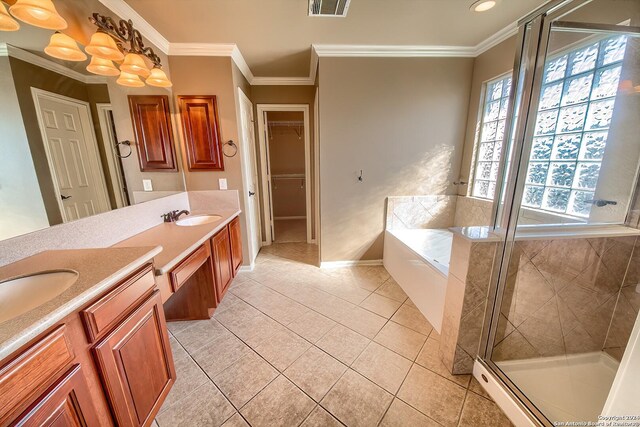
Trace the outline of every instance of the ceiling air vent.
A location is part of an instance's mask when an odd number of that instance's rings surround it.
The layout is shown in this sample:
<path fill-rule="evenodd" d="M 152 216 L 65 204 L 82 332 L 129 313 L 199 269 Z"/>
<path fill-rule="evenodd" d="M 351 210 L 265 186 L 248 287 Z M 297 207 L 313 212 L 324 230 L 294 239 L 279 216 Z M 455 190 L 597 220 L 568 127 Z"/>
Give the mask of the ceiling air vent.
<path fill-rule="evenodd" d="M 347 13 L 349 6 L 351 0 L 309 0 L 309 16 L 341 17 L 345 17 Z"/>

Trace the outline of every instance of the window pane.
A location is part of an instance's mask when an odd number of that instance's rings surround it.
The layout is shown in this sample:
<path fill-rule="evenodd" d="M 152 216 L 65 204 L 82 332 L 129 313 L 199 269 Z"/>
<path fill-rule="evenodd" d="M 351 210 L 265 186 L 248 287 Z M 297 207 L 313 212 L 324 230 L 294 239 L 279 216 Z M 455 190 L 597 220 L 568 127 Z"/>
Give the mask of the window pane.
<path fill-rule="evenodd" d="M 601 99 L 608 97 L 612 97 L 616 95 L 620 79 L 621 67 L 616 67 L 597 71 L 594 88 L 591 98 L 593 100 Z"/>
<path fill-rule="evenodd" d="M 554 138 L 552 137 L 539 137 L 534 139 L 531 156 L 531 160 L 547 160 L 551 158 L 551 154 L 553 145 Z"/>
<path fill-rule="evenodd" d="M 496 136 L 497 124 L 497 122 L 488 122 L 490 123 L 485 123 L 482 129 L 482 134 L 481 141 L 483 142 L 490 141 L 494 141 Z"/>
<path fill-rule="evenodd" d="M 575 163 L 563 162 L 553 162 L 551 164 L 547 179 L 547 185 L 551 186 L 562 187 L 571 187 L 575 173 L 576 165 Z"/>
<path fill-rule="evenodd" d="M 546 86 L 542 89 L 542 95 L 539 108 L 541 110 L 546 110 L 559 107 L 562 94 L 563 83 L 559 83 Z"/>
<path fill-rule="evenodd" d="M 598 43 L 592 45 L 582 49 L 570 55 L 570 75 L 574 75 L 582 73 L 591 70 L 595 67 L 598 53 Z"/>
<path fill-rule="evenodd" d="M 493 159 L 494 155 L 494 144 L 492 143 L 484 143 L 480 145 L 480 149 L 478 155 L 478 161 L 490 161 Z"/>
<path fill-rule="evenodd" d="M 545 68 L 545 76 L 544 83 L 549 83 L 561 79 L 565 76 L 567 66 L 568 56 L 566 55 L 555 60 L 548 62 Z"/>
<path fill-rule="evenodd" d="M 497 82 L 489 85 L 488 89 L 489 99 L 492 101 L 498 100 L 502 97 L 503 81 L 501 80 Z"/>
<path fill-rule="evenodd" d="M 536 136 L 549 134 L 553 134 L 555 132 L 558 114 L 558 110 L 547 111 L 538 113 L 536 124 L 535 133 Z"/>
<path fill-rule="evenodd" d="M 544 187 L 538 186 L 525 186 L 525 189 L 523 201 L 523 205 L 537 208 L 541 207 L 544 193 Z"/>
<path fill-rule="evenodd" d="M 587 108 L 587 104 L 582 104 L 577 106 L 561 108 L 559 116 L 557 131 L 558 133 L 573 132 L 578 131 L 583 129 Z"/>
<path fill-rule="evenodd" d="M 627 36 L 620 36 L 618 37 L 611 38 L 602 42 L 603 46 L 603 65 L 607 66 L 606 65 L 623 60 L 626 48 Z"/>
<path fill-rule="evenodd" d="M 569 202 L 568 213 L 578 216 L 584 217 L 588 217 L 590 213 L 592 206 L 591 201 L 594 197 L 594 192 L 572 191 Z"/>
<path fill-rule="evenodd" d="M 544 185 L 547 180 L 547 175 L 549 167 L 549 162 L 530 162 L 527 177 L 527 184 L 535 184 Z"/>
<path fill-rule="evenodd" d="M 593 78 L 593 74 L 588 74 L 569 79 L 565 85 L 564 93 L 562 97 L 562 105 L 565 106 L 585 102 L 588 100 L 591 93 L 591 89 Z"/>
<path fill-rule="evenodd" d="M 577 171 L 575 181 L 576 181 L 573 185 L 574 188 L 591 190 L 595 190 L 597 183 L 600 170 L 600 163 L 578 163 Z"/>
<path fill-rule="evenodd" d="M 491 162 L 479 162 L 477 167 L 476 178 L 484 180 L 489 180 L 491 176 Z"/>
<path fill-rule="evenodd" d="M 565 212 L 568 206 L 568 203 L 571 192 L 570 190 L 561 189 L 553 188 L 545 188 L 542 205 L 542 208 L 553 211 L 560 212 Z"/>
<path fill-rule="evenodd" d="M 554 160 L 570 160 L 577 159 L 579 154 L 581 139 L 581 134 L 567 134 L 565 135 L 559 135 L 555 137 L 555 142 L 551 158 Z"/>
<path fill-rule="evenodd" d="M 606 128 L 610 126 L 614 105 L 615 100 L 612 99 L 602 101 L 592 102 L 589 107 L 589 113 L 587 118 L 586 129 L 589 130 L 594 130 Z"/>
<path fill-rule="evenodd" d="M 580 160 L 602 160 L 604 154 L 608 133 L 609 132 L 604 131 L 602 132 L 588 132 L 584 134 L 582 142 L 581 151 L 579 157 Z"/>
<path fill-rule="evenodd" d="M 494 101 L 489 103 L 485 111 L 485 115 L 484 119 L 486 122 L 493 121 L 497 120 L 499 115 L 500 107 L 500 100 L 496 101 Z"/>

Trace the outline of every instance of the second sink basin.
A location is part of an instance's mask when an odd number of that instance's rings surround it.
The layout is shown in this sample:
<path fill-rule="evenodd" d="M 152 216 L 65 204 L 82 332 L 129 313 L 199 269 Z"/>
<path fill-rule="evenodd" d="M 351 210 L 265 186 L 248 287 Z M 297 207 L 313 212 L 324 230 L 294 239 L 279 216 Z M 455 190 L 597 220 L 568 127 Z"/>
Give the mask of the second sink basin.
<path fill-rule="evenodd" d="M 41 305 L 51 300 L 61 294 L 75 283 L 78 278 L 78 273 L 71 270 L 65 270 L 61 271 L 42 272 L 27 276 L 8 280 L 0 283 L 0 323 L 16 317 Z"/>
<path fill-rule="evenodd" d="M 196 215 L 192 216 L 188 216 L 175 222 L 179 226 L 194 226 L 206 224 L 218 221 L 222 218 L 220 215 Z"/>

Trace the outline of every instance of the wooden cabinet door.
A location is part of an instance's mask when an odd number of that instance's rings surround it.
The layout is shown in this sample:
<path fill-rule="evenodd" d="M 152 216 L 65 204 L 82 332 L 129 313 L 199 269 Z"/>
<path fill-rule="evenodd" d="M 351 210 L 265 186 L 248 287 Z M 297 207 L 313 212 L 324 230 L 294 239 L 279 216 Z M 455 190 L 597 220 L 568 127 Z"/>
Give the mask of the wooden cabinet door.
<path fill-rule="evenodd" d="M 215 96 L 178 96 L 179 101 L 189 170 L 195 171 L 202 170 L 210 170 L 223 171 L 224 167 L 216 98 Z"/>
<path fill-rule="evenodd" d="M 243 259 L 242 248 L 242 242 L 241 229 L 240 224 L 239 217 L 236 217 L 230 222 L 228 227 L 229 229 L 231 252 L 232 263 L 233 271 L 234 278 L 242 264 Z"/>
<path fill-rule="evenodd" d="M 97 345 L 94 350 L 104 384 L 118 426 L 139 426 L 149 424 L 154 418 L 175 380 L 176 376 L 167 333 L 161 298 L 157 289 L 146 301 Z"/>
<path fill-rule="evenodd" d="M 232 258 L 231 253 L 231 248 L 228 228 L 226 226 L 211 239 L 214 268 L 215 284 L 217 292 L 218 302 L 222 300 L 223 296 L 232 280 L 233 276 Z"/>
<path fill-rule="evenodd" d="M 174 152 L 173 132 L 171 124 L 168 95 L 152 95 L 136 96 L 128 95 L 131 116 L 136 137 L 141 171 L 169 171 L 174 172 L 178 170 Z"/>
<path fill-rule="evenodd" d="M 77 363 L 57 381 L 19 418 L 11 426 L 58 427 L 87 427 L 100 425 L 96 415 L 96 411 L 91 401 L 91 396 L 81 366 Z"/>

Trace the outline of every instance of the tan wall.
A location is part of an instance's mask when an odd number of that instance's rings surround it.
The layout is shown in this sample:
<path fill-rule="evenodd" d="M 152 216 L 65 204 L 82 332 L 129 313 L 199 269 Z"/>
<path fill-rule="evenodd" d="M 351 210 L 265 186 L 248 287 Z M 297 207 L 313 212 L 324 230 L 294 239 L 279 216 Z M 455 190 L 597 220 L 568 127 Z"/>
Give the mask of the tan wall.
<path fill-rule="evenodd" d="M 387 196 L 454 194 L 452 182 L 458 178 L 464 138 L 464 123 L 467 116 L 472 75 L 473 59 L 461 58 L 321 58 L 319 71 L 320 105 L 320 148 L 322 261 L 382 259 L 385 200 Z M 362 169 L 364 181 L 358 183 L 357 176 Z"/>
<path fill-rule="evenodd" d="M 257 112 L 257 104 L 304 104 L 309 105 L 311 145 L 311 157 L 310 161 L 311 165 L 310 171 L 311 179 L 309 183 L 312 192 L 311 197 L 312 203 L 311 207 L 312 229 L 312 238 L 316 239 L 315 230 L 315 213 L 317 209 L 315 203 L 315 171 L 314 132 L 314 110 L 315 86 L 260 86 L 251 86 L 252 95 L 254 104 Z M 265 219 L 263 215 L 261 223 L 262 225 L 262 235 L 265 236 Z M 260 196 L 261 206 L 264 206 L 263 195 L 261 191 Z M 259 149 L 259 139 L 256 133 L 256 141 L 257 149 Z M 260 169 L 260 157 L 258 152 L 257 157 L 259 171 Z M 260 187 L 262 190 L 262 180 L 259 172 L 260 180 Z"/>
<path fill-rule="evenodd" d="M 464 151 L 460 171 L 460 177 L 462 181 L 471 182 L 472 177 L 471 172 L 474 159 L 475 143 L 479 130 L 479 125 L 481 118 L 481 113 L 480 106 L 484 83 L 512 71 L 514 65 L 516 50 L 516 36 L 513 36 L 475 58 L 472 78 L 471 93 L 469 104 L 469 112 L 466 122 L 466 133 L 464 143 Z M 464 195 L 470 194 L 470 185 L 458 186 L 458 195 Z"/>
<path fill-rule="evenodd" d="M 250 88 L 238 70 L 234 71 L 235 66 L 230 57 L 200 57 L 172 56 L 169 61 L 172 72 L 173 90 L 174 101 L 180 95 L 215 95 L 217 99 L 219 122 L 222 141 L 232 140 L 237 143 L 239 139 L 238 127 L 237 94 L 237 87 L 241 87 L 246 94 L 250 97 Z M 223 178 L 227 180 L 228 189 L 237 190 L 241 193 L 240 201 L 243 212 L 240 217 L 243 231 L 243 238 L 244 260 L 248 260 L 248 246 L 246 220 L 244 209 L 243 186 L 241 166 L 241 157 L 239 154 L 233 157 L 224 157 L 224 171 L 189 171 L 184 160 L 182 165 L 187 191 L 210 190 L 219 190 L 219 179 Z M 179 116 L 176 109 L 174 120 L 179 137 L 180 152 L 185 153 L 184 142 L 184 135 Z M 186 159 L 186 155 L 182 155 L 182 159 Z"/>

